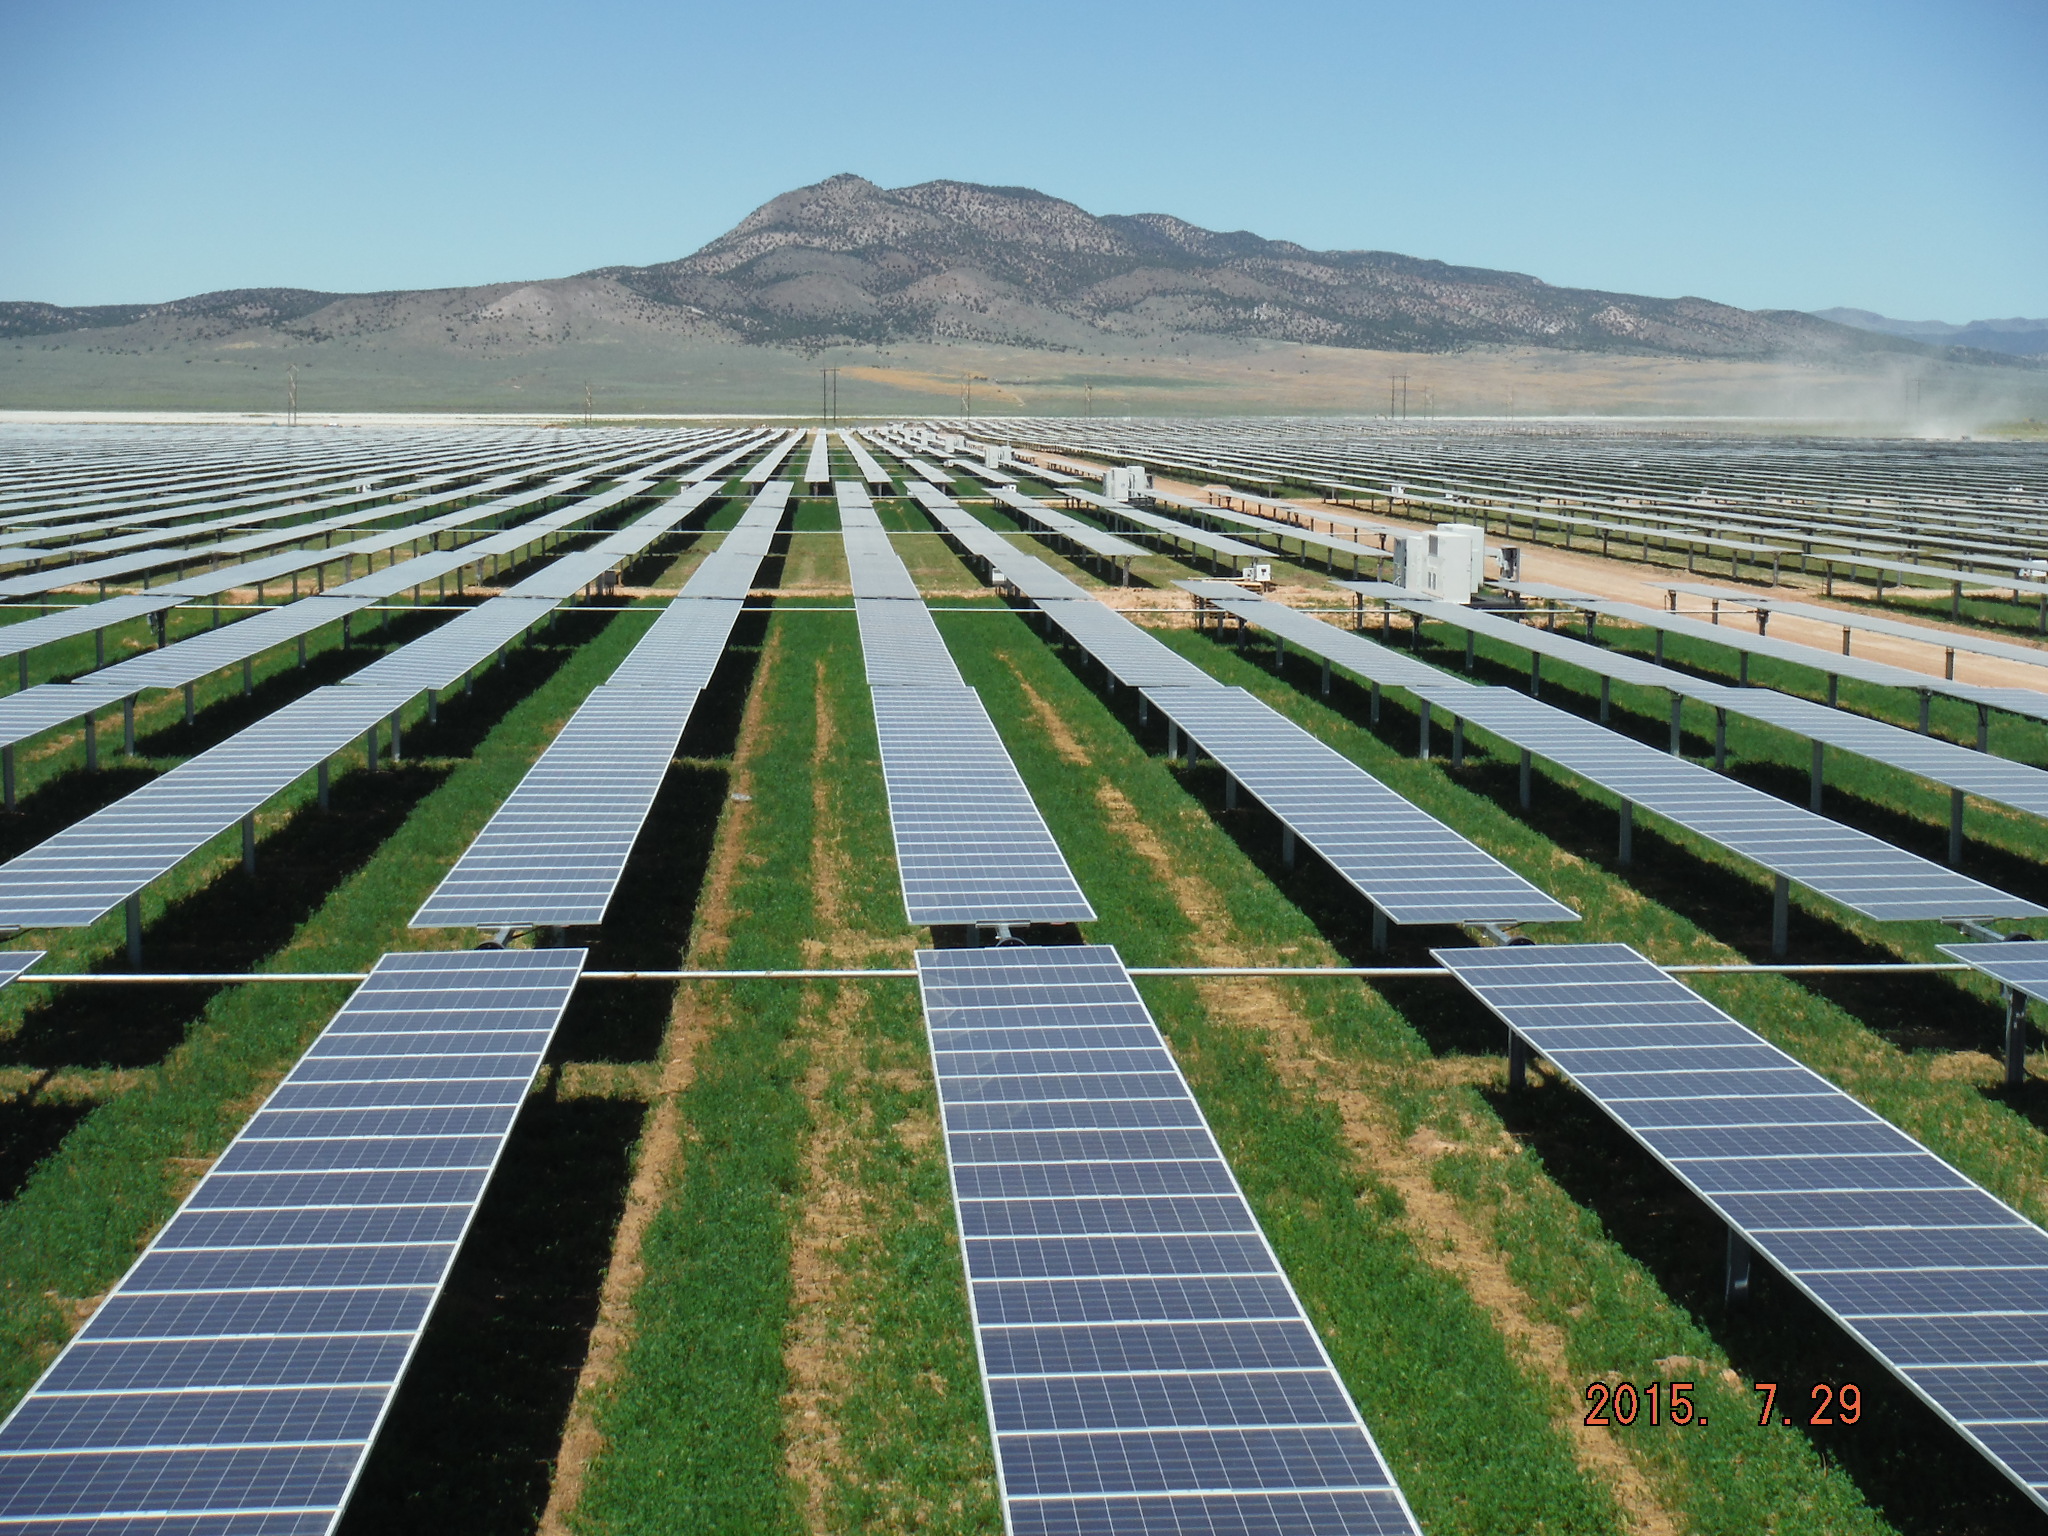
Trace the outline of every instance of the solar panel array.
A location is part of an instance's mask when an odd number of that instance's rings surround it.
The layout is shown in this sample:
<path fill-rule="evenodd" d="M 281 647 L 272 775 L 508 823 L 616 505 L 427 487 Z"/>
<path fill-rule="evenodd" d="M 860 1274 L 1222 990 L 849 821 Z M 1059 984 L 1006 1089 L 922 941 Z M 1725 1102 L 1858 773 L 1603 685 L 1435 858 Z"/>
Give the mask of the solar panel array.
<path fill-rule="evenodd" d="M 110 597 L 97 602 L 72 605 L 39 616 L 0 627 L 0 657 L 10 656 L 174 607 L 182 600 L 175 596 L 159 594 L 127 594 Z"/>
<path fill-rule="evenodd" d="M 785 507 L 786 493 L 758 498 L 713 557 L 700 568 L 606 683 L 594 690 L 412 918 L 413 928 L 592 925 L 602 922 L 699 698 L 719 661 L 742 606 L 735 600 L 696 596 L 700 584 L 722 590 L 731 580 L 749 584 Z"/>
<path fill-rule="evenodd" d="M 1880 921 L 2042 915 L 2045 909 L 1708 770 L 1508 689 L 1476 687 L 1363 638 L 1234 589 L 1222 588 L 1209 600 L 1373 680 L 1402 687 L 1428 702 L 1645 810 L 1649 810 L 1798 884 Z"/>
<path fill-rule="evenodd" d="M 404 687 L 351 686 L 319 688 L 0 866 L 0 927 L 75 927 L 88 925 L 404 706 L 417 690 Z"/>
<path fill-rule="evenodd" d="M 430 634 L 405 645 L 347 677 L 344 687 L 403 688 L 409 695 L 428 690 L 443 691 L 489 661 L 491 657 L 555 612 L 559 604 L 556 599 L 500 596 L 466 610 Z"/>
<path fill-rule="evenodd" d="M 1435 954 L 1507 1026 L 1552 1063 L 1761 1254 L 2044 1508 L 2048 1508 L 2048 1378 L 2040 1342 L 2048 1325 L 2048 1234 L 1861 1104 L 1684 986 L 1625 944 L 1441 950 Z"/>
<path fill-rule="evenodd" d="M 928 609 L 920 602 L 860 598 L 855 603 L 867 678 L 871 688 L 942 686 L 962 689 L 966 686 Z"/>
<path fill-rule="evenodd" d="M 1114 948 L 1081 946 L 919 951 L 916 956 L 1008 1531 L 1044 1536 L 1060 1533 L 1229 1533 L 1233 1536 L 1418 1533 L 1418 1526 L 1234 1179 L 1197 1104 Z"/>
<path fill-rule="evenodd" d="M 1064 541 L 1081 552 L 1111 561 L 1124 561 L 1143 556 L 1146 552 L 1142 547 L 1093 526 L 1016 491 L 1013 486 L 997 486 L 992 491 L 993 499 L 1016 515 L 1022 521 L 1049 536 Z"/>
<path fill-rule="evenodd" d="M 1072 487 L 1066 487 L 1063 493 L 1072 499 L 1094 507 L 1113 525 L 1120 524 L 1133 531 L 1154 534 L 1201 550 L 1227 564 L 1259 560 L 1266 552 L 1241 541 L 1191 526 L 1178 520 Z"/>
<path fill-rule="evenodd" d="M 1432 601 L 1403 599 L 1397 605 L 1425 618 L 1455 626 L 1625 682 L 1650 687 L 1772 725 L 1801 736 L 1891 766 L 1938 784 L 2039 815 L 2048 815 L 2048 772 L 1775 690 L 1719 684 L 1573 638 L 1474 609 Z"/>
<path fill-rule="evenodd" d="M 839 434 L 850 455 L 854 460 L 862 481 L 869 490 L 887 494 L 893 490 L 893 481 L 868 450 L 857 432 L 846 430 Z"/>
<path fill-rule="evenodd" d="M 1165 688 L 1148 694 L 1152 702 L 1231 776 L 1395 924 L 1574 921 L 1577 915 L 1450 828 L 1407 801 L 1349 760 L 1239 688 Z"/>
<path fill-rule="evenodd" d="M 320 1536 L 334 1527 L 581 972 L 583 950 L 386 955 L 0 1428 L 0 1529 L 47 1536 L 106 1532 L 241 1536 Z"/>

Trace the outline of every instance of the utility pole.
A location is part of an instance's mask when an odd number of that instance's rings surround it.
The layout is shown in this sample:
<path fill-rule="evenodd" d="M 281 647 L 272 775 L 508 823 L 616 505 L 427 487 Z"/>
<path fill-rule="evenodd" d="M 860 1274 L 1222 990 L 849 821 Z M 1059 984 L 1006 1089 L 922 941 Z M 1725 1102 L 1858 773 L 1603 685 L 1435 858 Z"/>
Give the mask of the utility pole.
<path fill-rule="evenodd" d="M 288 426 L 295 426 L 297 419 L 296 392 L 296 364 L 288 366 Z"/>
<path fill-rule="evenodd" d="M 585 389 L 584 408 L 584 423 L 587 429 L 592 424 L 593 396 L 593 391 L 591 383 L 587 381 Z"/>
<path fill-rule="evenodd" d="M 1084 384 L 1084 388 L 1086 404 L 1086 414 L 1090 419 L 1093 415 L 1093 407 L 1092 403 L 1093 387 L 1092 382 Z"/>

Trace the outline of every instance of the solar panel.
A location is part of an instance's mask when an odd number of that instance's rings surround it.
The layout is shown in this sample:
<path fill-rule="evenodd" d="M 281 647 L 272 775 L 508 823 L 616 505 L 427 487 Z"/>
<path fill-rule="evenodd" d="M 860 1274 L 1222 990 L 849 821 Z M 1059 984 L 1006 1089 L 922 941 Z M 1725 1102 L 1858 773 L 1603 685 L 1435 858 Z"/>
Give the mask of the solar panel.
<path fill-rule="evenodd" d="M 993 499 L 1016 514 L 1023 521 L 1050 536 L 1063 539 L 1092 555 L 1113 560 L 1127 560 L 1147 554 L 1142 547 L 1102 530 L 1018 492 L 1011 485 L 1000 485 L 991 490 Z"/>
<path fill-rule="evenodd" d="M 134 1532 L 317 1536 L 334 1526 L 576 983 L 583 950 L 387 954 L 0 1428 L 0 1529 L 37 1533 Z"/>
<path fill-rule="evenodd" d="M 1114 948 L 1075 946 L 918 951 L 916 960 L 938 1091 L 1007 1529 L 1019 1533 L 1274 1536 L 1418 1533 L 1414 1518 L 1232 1175 L 1195 1100 Z"/>
<path fill-rule="evenodd" d="M 346 678 L 344 687 L 405 688 L 409 694 L 448 688 L 554 612 L 559 605 L 555 599 L 500 596 L 465 611 L 433 633 L 405 645 Z"/>
<path fill-rule="evenodd" d="M 1681 984 L 1625 944 L 1440 950 L 1434 954 L 1507 1026 L 1552 1063 L 1771 1263 L 2041 1506 L 2048 1509 L 2048 1375 L 2039 1341 L 2048 1334 L 2048 1234 L 1851 1097 Z"/>
<path fill-rule="evenodd" d="M 844 530 L 845 554 L 854 595 L 858 599 L 885 599 L 919 601 L 920 594 L 905 564 L 893 548 L 886 532 L 855 526 Z"/>
<path fill-rule="evenodd" d="M 1235 688 L 1167 689 L 1149 695 L 1153 703 L 1217 761 L 1222 768 L 1395 923 L 1543 922 L 1576 920 L 1575 913 L 1250 694 Z"/>
<path fill-rule="evenodd" d="M 872 695 L 895 848 L 909 922 L 934 925 L 1093 921 L 1096 915 L 1081 892 L 974 690 L 961 686 L 877 687 Z"/>
<path fill-rule="evenodd" d="M 1547 760 L 1634 805 L 1664 817 L 1798 884 L 1880 921 L 2043 915 L 2044 909 L 1743 784 L 1510 690 L 1474 686 L 1357 635 L 1349 635 L 1281 605 L 1240 593 L 1214 602 L 1378 683 L 1400 686 L 1451 715 Z"/>
<path fill-rule="evenodd" d="M 368 606 L 368 599 L 316 595 L 254 615 L 90 673 L 73 685 L 113 689 L 115 698 L 148 689 L 175 688 L 310 633 Z"/>
<path fill-rule="evenodd" d="M 416 691 L 402 687 L 326 687 L 313 692 L 0 866 L 0 927 L 84 927 L 139 890 L 406 704 Z"/>
<path fill-rule="evenodd" d="M 2048 942 L 2016 939 L 2001 943 L 1971 943 L 1939 946 L 1943 952 L 1992 977 L 2003 985 L 2037 999 L 2048 1000 Z"/>
<path fill-rule="evenodd" d="M 733 628 L 743 608 L 738 601 L 685 596 L 674 599 L 606 682 L 611 687 L 663 688 L 696 693 L 707 687 L 726 649 Z"/>
<path fill-rule="evenodd" d="M 21 976 L 46 955 L 44 950 L 10 950 L 0 952 L 0 986 L 4 986 Z"/>
<path fill-rule="evenodd" d="M 1092 599 L 1043 602 L 1041 612 L 1106 668 L 1121 683 L 1146 690 L 1192 688 L 1216 689 L 1221 687 L 1211 675 L 1120 614 Z"/>
<path fill-rule="evenodd" d="M 695 691 L 603 686 L 591 693 L 411 920 L 414 928 L 600 924 L 697 701 Z"/>
<path fill-rule="evenodd" d="M 827 432 L 821 429 L 813 434 L 803 479 L 815 493 L 820 486 L 830 484 L 832 480 L 830 464 L 829 441 Z"/>
<path fill-rule="evenodd" d="M 138 594 L 112 596 L 96 602 L 68 606 L 50 613 L 0 626 L 0 657 L 9 656 L 175 607 L 182 599 L 171 595 Z"/>
<path fill-rule="evenodd" d="M 869 687 L 966 686 L 928 609 L 922 603 L 856 598 L 855 606 Z"/>

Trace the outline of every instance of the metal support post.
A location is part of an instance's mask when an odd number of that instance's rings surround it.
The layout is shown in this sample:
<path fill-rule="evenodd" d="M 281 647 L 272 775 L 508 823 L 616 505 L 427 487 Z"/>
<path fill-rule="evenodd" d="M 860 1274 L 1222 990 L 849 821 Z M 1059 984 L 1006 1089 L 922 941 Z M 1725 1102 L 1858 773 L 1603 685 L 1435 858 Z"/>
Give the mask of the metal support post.
<path fill-rule="evenodd" d="M 188 726 L 194 723 L 195 715 L 195 684 L 189 681 L 183 685 L 183 721 Z"/>
<path fill-rule="evenodd" d="M 1452 732 L 1452 767 L 1461 769 L 1464 764 L 1465 749 L 1464 734 L 1464 721 L 1462 717 L 1453 717 L 1451 724 Z"/>
<path fill-rule="evenodd" d="M 2006 1007 L 2004 1050 L 2005 1083 L 2010 1089 L 2022 1086 L 2025 1080 L 2025 1059 L 2027 1040 L 2027 995 L 2014 989 L 2003 989 Z"/>
<path fill-rule="evenodd" d="M 1827 704 L 1831 707 L 1836 707 L 1838 703 L 1840 678 L 1838 674 L 1830 673 L 1827 679 Z"/>
<path fill-rule="evenodd" d="M 124 907 L 127 958 L 131 968 L 139 970 L 142 964 L 142 918 L 139 892 L 125 898 Z"/>
<path fill-rule="evenodd" d="M 297 641 L 297 667 L 303 669 L 306 665 L 306 637 L 302 634 Z"/>
<path fill-rule="evenodd" d="M 96 771 L 98 767 L 98 743 L 96 714 L 88 712 L 83 718 L 86 767 L 88 771 Z"/>
<path fill-rule="evenodd" d="M 242 863 L 245 874 L 254 876 L 256 863 L 256 826 L 254 814 L 250 813 L 241 818 L 241 831 Z"/>
<path fill-rule="evenodd" d="M 1296 866 L 1297 839 L 1293 828 L 1283 825 L 1281 837 L 1281 854 L 1283 866 L 1292 871 Z"/>
<path fill-rule="evenodd" d="M 95 655 L 95 667 L 105 667 L 104 629 L 96 629 L 94 633 Z"/>
<path fill-rule="evenodd" d="M 1624 800 L 1619 804 L 1618 863 L 1624 867 L 1631 866 L 1632 859 L 1633 802 Z"/>
<path fill-rule="evenodd" d="M 1224 802 L 1226 810 L 1236 810 L 1238 802 L 1238 783 L 1234 776 L 1225 773 Z"/>
<path fill-rule="evenodd" d="M 1425 762 L 1430 758 L 1432 709 L 1431 703 L 1425 699 L 1420 701 L 1418 759 Z"/>
<path fill-rule="evenodd" d="M 1964 819 L 1967 796 L 1962 789 L 1951 789 L 1948 850 L 1948 864 L 1953 868 L 1960 868 L 1964 845 Z"/>
<path fill-rule="evenodd" d="M 1717 707 L 1715 711 L 1715 751 L 1714 765 L 1716 772 L 1726 772 L 1727 709 Z"/>
<path fill-rule="evenodd" d="M 1473 670 L 1475 659 L 1475 649 L 1476 631 L 1467 629 L 1465 637 L 1464 656 L 1463 664 L 1464 670 L 1468 674 Z"/>
<path fill-rule="evenodd" d="M 392 765 L 395 769 L 399 764 L 402 752 L 401 718 L 395 710 L 389 718 L 391 735 L 390 756 Z"/>
<path fill-rule="evenodd" d="M 1656 664 L 1662 665 L 1664 660 L 1664 652 L 1665 632 L 1660 628 L 1654 632 L 1654 657 Z"/>
<path fill-rule="evenodd" d="M 1519 802 L 1522 809 L 1527 810 L 1532 806 L 1532 755 L 1529 749 L 1523 748 L 1520 753 L 1519 768 Z"/>
<path fill-rule="evenodd" d="M 372 772 L 376 771 L 378 766 L 378 727 L 373 723 L 365 733 L 367 769 Z"/>
<path fill-rule="evenodd" d="M 1375 905 L 1372 914 L 1371 946 L 1375 952 L 1384 952 L 1388 947 L 1388 921 L 1384 911 Z"/>
<path fill-rule="evenodd" d="M 1735 1229 L 1731 1226 L 1727 1231 L 1724 1291 L 1724 1304 L 1730 1307 L 1741 1306 L 1749 1300 L 1751 1286 L 1752 1250 Z"/>
<path fill-rule="evenodd" d="M 19 689 L 25 691 L 29 686 L 29 652 L 24 650 L 18 653 L 18 683 Z"/>
<path fill-rule="evenodd" d="M 1540 698 L 1541 678 L 1541 653 L 1532 651 L 1530 657 L 1530 691 L 1532 698 Z"/>
<path fill-rule="evenodd" d="M 1521 1092 L 1526 1088 L 1529 1051 L 1526 1041 L 1518 1034 L 1510 1030 L 1508 1041 L 1508 1087 L 1511 1092 Z"/>
<path fill-rule="evenodd" d="M 245 657 L 242 663 L 242 691 L 245 697 L 253 693 L 253 658 Z"/>
<path fill-rule="evenodd" d="M 1598 720 L 1603 725 L 1609 723 L 1611 710 L 1611 677 L 1603 676 L 1600 680 L 1600 694 Z"/>
<path fill-rule="evenodd" d="M 1818 815 L 1823 809 L 1825 745 L 1819 740 L 1814 740 L 1811 744 L 1809 809 Z"/>
<path fill-rule="evenodd" d="M 1167 722 L 1167 743 L 1166 754 L 1169 759 L 1180 757 L 1179 744 L 1179 728 L 1170 718 Z"/>
<path fill-rule="evenodd" d="M 1789 879 L 1782 874 L 1774 877 L 1771 936 L 1771 953 L 1774 958 L 1782 958 L 1788 953 L 1789 937 Z"/>
<path fill-rule="evenodd" d="M 1380 722 L 1382 689 L 1379 681 L 1373 681 L 1370 688 L 1370 711 L 1369 718 L 1371 724 L 1376 725 Z"/>
<path fill-rule="evenodd" d="M 1918 729 L 1921 734 L 1930 734 L 1931 690 L 1919 690 L 1920 701 L 1919 710 Z"/>
<path fill-rule="evenodd" d="M 9 812 L 14 811 L 16 804 L 16 785 L 14 755 L 12 744 L 0 748 L 0 788 L 4 788 L 4 809 Z"/>
<path fill-rule="evenodd" d="M 427 691 L 427 718 L 429 725 L 438 724 L 438 690 L 431 689 Z M 1141 710 L 1141 724 L 1142 722 L 1142 708 Z"/>
<path fill-rule="evenodd" d="M 136 756 L 135 716 L 136 696 L 131 695 L 123 700 L 123 754 L 130 757 Z"/>
<path fill-rule="evenodd" d="M 318 807 L 324 811 L 330 809 L 330 760 L 324 758 L 317 767 Z"/>
<path fill-rule="evenodd" d="M 1331 663 L 1328 657 L 1323 657 L 1321 664 L 1320 689 L 1321 696 L 1328 698 L 1331 691 Z"/>
<path fill-rule="evenodd" d="M 1977 708 L 1977 726 L 1976 749 L 1980 752 L 1988 751 L 1988 736 L 1989 710 L 1987 705 L 1979 704 Z"/>
<path fill-rule="evenodd" d="M 1670 754 L 1674 756 L 1682 755 L 1683 734 L 1682 729 L 1682 717 L 1683 697 L 1675 692 L 1670 696 Z"/>
<path fill-rule="evenodd" d="M 1739 653 L 1739 684 L 1746 687 L 1749 682 L 1749 675 L 1750 653 L 1745 650 Z"/>

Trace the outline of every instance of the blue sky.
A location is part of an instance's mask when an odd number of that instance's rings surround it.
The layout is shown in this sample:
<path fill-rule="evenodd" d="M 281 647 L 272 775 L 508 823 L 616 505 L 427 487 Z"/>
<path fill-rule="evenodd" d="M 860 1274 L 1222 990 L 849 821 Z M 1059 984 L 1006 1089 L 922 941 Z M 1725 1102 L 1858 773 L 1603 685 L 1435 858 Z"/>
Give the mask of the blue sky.
<path fill-rule="evenodd" d="M 1037 187 L 1097 212 L 1156 211 L 1323 248 L 1373 248 L 1533 273 L 1555 283 L 1797 309 L 1846 304 L 1919 320 L 2048 315 L 2048 12 L 2037 0 L 1864 0 L 1860 3 L 1350 3 L 997 5 L 874 0 L 866 4 L 442 3 L 0 2 L 0 297 L 78 303 L 158 300 L 224 287 L 282 285 L 349 291 L 542 277 L 684 255 L 778 192 L 848 170 L 890 186 L 939 177 Z"/>

